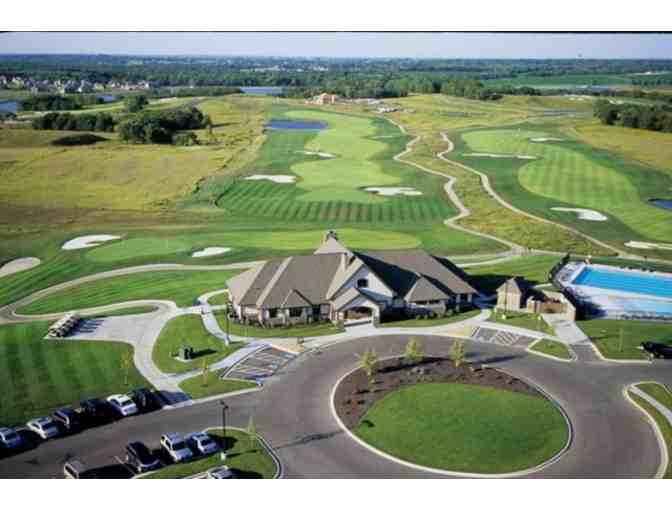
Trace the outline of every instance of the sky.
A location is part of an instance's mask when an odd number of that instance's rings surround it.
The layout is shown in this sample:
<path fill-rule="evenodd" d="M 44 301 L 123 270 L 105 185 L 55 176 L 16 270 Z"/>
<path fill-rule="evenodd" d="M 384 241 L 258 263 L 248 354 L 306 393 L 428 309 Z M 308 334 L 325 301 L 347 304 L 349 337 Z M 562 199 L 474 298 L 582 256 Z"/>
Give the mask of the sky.
<path fill-rule="evenodd" d="M 223 55 L 298 57 L 372 57 L 451 58 L 672 58 L 672 34 L 621 34 L 447 33 L 271 33 L 256 32 L 228 33 L 196 32 L 181 33 L 151 32 L 21 32 L 17 33 L 0 33 L 0 53 L 88 53 L 150 55 Z"/>

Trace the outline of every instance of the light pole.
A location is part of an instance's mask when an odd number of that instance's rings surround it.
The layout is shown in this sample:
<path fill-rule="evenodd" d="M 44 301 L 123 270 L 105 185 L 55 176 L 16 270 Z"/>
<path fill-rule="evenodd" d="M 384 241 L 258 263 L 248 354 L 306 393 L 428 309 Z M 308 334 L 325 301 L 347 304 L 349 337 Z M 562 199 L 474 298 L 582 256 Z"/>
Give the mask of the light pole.
<path fill-rule="evenodd" d="M 227 303 L 225 311 L 226 325 L 226 340 L 227 346 L 230 342 L 230 326 L 229 322 L 230 320 L 229 316 L 230 312 L 229 304 Z"/>
<path fill-rule="evenodd" d="M 227 442 L 226 435 L 226 412 L 229 408 L 224 400 L 220 400 L 220 402 L 222 413 L 222 428 L 223 440 L 221 456 L 222 460 L 226 460 L 226 446 Z"/>

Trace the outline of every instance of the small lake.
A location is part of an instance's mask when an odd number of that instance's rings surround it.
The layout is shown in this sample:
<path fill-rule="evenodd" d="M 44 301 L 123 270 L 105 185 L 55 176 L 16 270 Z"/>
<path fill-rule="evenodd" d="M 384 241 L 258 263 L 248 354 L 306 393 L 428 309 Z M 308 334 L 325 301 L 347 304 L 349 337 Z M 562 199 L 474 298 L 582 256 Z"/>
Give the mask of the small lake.
<path fill-rule="evenodd" d="M 288 129 L 311 130 L 321 130 L 325 129 L 329 126 L 324 122 L 312 121 L 295 120 L 273 119 L 265 126 L 272 129 Z"/>
<path fill-rule="evenodd" d="M 277 86 L 270 86 L 266 87 L 256 86 L 251 87 L 239 87 L 245 94 L 258 95 L 267 95 L 276 96 L 282 94 L 283 90 L 283 87 Z"/>
<path fill-rule="evenodd" d="M 672 199 L 651 199 L 650 202 L 657 206 L 672 210 Z"/>
<path fill-rule="evenodd" d="M 17 113 L 19 104 L 17 101 L 11 100 L 0 100 L 0 111 L 5 112 Z"/>
<path fill-rule="evenodd" d="M 115 95 L 100 95 L 102 96 L 97 96 L 101 99 L 106 103 L 112 102 L 118 99 L 119 98 Z"/>

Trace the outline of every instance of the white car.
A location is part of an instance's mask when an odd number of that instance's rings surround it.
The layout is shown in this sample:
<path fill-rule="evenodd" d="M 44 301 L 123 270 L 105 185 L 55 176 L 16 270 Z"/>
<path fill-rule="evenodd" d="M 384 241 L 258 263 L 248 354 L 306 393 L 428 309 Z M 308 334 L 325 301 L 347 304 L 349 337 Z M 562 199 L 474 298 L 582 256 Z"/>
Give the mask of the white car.
<path fill-rule="evenodd" d="M 7 449 L 11 449 L 19 447 L 23 441 L 19 434 L 14 429 L 6 427 L 0 427 L 0 443 Z"/>
<path fill-rule="evenodd" d="M 202 455 L 208 455 L 218 451 L 219 447 L 215 441 L 207 434 L 203 432 L 197 432 L 191 434 L 186 438 L 188 446 L 193 450 Z"/>
<path fill-rule="evenodd" d="M 165 449 L 175 463 L 183 462 L 189 459 L 193 456 L 193 453 L 182 436 L 174 433 L 161 435 L 160 442 L 161 446 Z"/>
<path fill-rule="evenodd" d="M 112 395 L 106 399 L 112 406 L 120 415 L 124 417 L 134 415 L 138 413 L 138 409 L 136 405 L 131 398 L 126 395 L 121 394 Z"/>
<path fill-rule="evenodd" d="M 207 479 L 231 479 L 236 478 L 232 470 L 226 466 L 220 466 L 211 469 L 207 471 Z"/>
<path fill-rule="evenodd" d="M 43 417 L 32 420 L 27 423 L 27 428 L 31 431 L 35 433 L 43 439 L 46 440 L 56 436 L 60 433 L 57 425 L 55 421 L 48 417 Z"/>

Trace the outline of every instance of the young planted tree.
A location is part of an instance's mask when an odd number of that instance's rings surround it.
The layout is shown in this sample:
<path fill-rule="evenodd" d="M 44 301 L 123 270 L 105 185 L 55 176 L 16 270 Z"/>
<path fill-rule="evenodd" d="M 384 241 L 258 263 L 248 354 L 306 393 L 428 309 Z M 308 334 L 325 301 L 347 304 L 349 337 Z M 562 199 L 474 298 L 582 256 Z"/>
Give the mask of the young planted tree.
<path fill-rule="evenodd" d="M 451 351 L 451 358 L 456 368 L 458 368 L 465 361 L 466 355 L 464 341 L 457 339 L 453 344 Z"/>
<path fill-rule="evenodd" d="M 124 375 L 124 385 L 128 387 L 129 381 L 129 375 L 130 369 L 132 362 L 132 356 L 130 352 L 124 352 L 121 357 L 121 368 Z"/>
<path fill-rule="evenodd" d="M 423 359 L 424 351 L 422 345 L 416 338 L 412 337 L 406 345 L 405 350 L 404 358 L 411 366 Z"/>
<path fill-rule="evenodd" d="M 369 390 L 372 386 L 375 381 L 375 377 L 376 365 L 378 361 L 378 357 L 375 350 L 371 349 L 364 352 L 360 359 L 360 366 L 365 373 L 368 379 L 369 383 Z"/>

